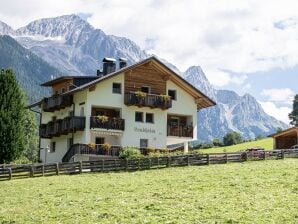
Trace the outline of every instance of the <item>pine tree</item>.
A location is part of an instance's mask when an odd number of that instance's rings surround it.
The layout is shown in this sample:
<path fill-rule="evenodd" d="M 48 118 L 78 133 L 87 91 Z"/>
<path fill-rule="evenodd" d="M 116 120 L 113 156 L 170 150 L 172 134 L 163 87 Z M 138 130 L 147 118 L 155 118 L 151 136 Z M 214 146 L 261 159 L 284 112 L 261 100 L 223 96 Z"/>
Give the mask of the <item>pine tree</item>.
<path fill-rule="evenodd" d="M 25 138 L 24 127 L 26 114 L 24 93 L 19 86 L 16 80 L 12 69 L 2 69 L 0 73 L 0 163 L 7 163 L 12 161 L 18 158 L 21 154 L 24 148 Z"/>
<path fill-rule="evenodd" d="M 295 126 L 298 127 L 298 94 L 296 94 L 293 101 L 293 111 L 289 114 L 290 124 Z"/>

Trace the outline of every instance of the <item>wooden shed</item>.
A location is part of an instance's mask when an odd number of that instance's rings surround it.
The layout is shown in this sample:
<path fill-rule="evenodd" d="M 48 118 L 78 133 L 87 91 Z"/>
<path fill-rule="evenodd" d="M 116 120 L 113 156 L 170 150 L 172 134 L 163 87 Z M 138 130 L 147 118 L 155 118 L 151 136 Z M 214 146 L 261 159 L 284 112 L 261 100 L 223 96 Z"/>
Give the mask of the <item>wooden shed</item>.
<path fill-rule="evenodd" d="M 298 127 L 293 127 L 278 133 L 270 135 L 274 140 L 274 148 L 277 149 L 288 149 L 292 147 L 293 146 L 298 144 Z"/>

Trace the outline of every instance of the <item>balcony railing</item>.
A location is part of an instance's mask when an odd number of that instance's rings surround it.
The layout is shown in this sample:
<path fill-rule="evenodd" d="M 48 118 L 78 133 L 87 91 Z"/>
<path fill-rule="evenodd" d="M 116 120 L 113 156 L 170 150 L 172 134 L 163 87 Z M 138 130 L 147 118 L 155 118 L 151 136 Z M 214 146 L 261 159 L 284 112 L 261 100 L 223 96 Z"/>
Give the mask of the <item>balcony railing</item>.
<path fill-rule="evenodd" d="M 172 107 L 172 100 L 169 98 L 164 97 L 164 96 L 152 94 L 144 94 L 144 96 L 140 96 L 140 95 L 134 92 L 130 92 L 125 94 L 125 104 L 131 106 L 133 105 L 141 107 L 146 107 L 155 108 L 168 109 Z"/>
<path fill-rule="evenodd" d="M 122 130 L 122 132 L 125 128 L 125 120 L 120 118 L 113 118 L 107 117 L 107 120 L 100 119 L 96 116 L 91 116 L 90 119 L 90 128 L 100 128 L 110 130 Z"/>
<path fill-rule="evenodd" d="M 189 125 L 168 125 L 167 128 L 167 136 L 173 136 L 182 137 L 186 137 L 193 138 L 193 126 Z"/>
<path fill-rule="evenodd" d="M 75 144 L 71 146 L 62 159 L 62 162 L 69 162 L 72 157 L 78 154 L 97 155 L 117 157 L 119 156 L 120 150 L 123 148 L 120 146 L 116 146 L 112 145 L 109 149 L 104 149 L 103 145 L 95 145 L 95 147 L 91 147 L 86 144 Z"/>
<path fill-rule="evenodd" d="M 40 137 L 44 138 L 48 138 L 57 137 L 61 135 L 70 133 L 78 131 L 83 131 L 85 127 L 85 117 L 74 116 L 72 117 L 68 117 L 54 121 L 51 121 L 47 124 L 41 124 L 40 127 Z"/>
<path fill-rule="evenodd" d="M 73 101 L 73 99 L 72 95 L 57 95 L 47 98 L 45 98 L 43 104 L 43 110 L 46 112 L 52 112 L 56 110 L 63 109 L 72 105 Z"/>

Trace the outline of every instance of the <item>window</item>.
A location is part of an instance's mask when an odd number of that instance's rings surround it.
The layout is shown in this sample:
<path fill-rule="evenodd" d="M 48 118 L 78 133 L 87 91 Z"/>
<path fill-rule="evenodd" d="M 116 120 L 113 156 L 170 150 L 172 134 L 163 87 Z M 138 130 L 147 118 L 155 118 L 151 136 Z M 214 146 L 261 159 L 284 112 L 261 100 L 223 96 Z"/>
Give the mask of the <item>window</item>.
<path fill-rule="evenodd" d="M 154 123 L 154 114 L 152 113 L 146 113 L 146 123 Z"/>
<path fill-rule="evenodd" d="M 56 142 L 51 142 L 49 151 L 50 153 L 54 153 L 56 148 Z"/>
<path fill-rule="evenodd" d="M 95 144 L 104 144 L 105 143 L 105 139 L 102 137 L 96 137 L 95 140 Z"/>
<path fill-rule="evenodd" d="M 113 83 L 113 93 L 121 94 L 121 83 Z"/>
<path fill-rule="evenodd" d="M 84 107 L 81 107 L 80 110 L 80 116 L 84 116 Z"/>
<path fill-rule="evenodd" d="M 177 100 L 177 97 L 176 90 L 168 90 L 168 95 L 171 96 L 172 101 L 173 100 Z"/>
<path fill-rule="evenodd" d="M 147 148 L 148 146 L 148 139 L 140 139 L 140 148 Z"/>
<path fill-rule="evenodd" d="M 143 122 L 143 112 L 135 112 L 135 121 L 138 122 Z"/>
<path fill-rule="evenodd" d="M 141 88 L 141 92 L 148 93 L 152 92 L 150 91 L 150 87 L 146 86 L 142 86 Z"/>

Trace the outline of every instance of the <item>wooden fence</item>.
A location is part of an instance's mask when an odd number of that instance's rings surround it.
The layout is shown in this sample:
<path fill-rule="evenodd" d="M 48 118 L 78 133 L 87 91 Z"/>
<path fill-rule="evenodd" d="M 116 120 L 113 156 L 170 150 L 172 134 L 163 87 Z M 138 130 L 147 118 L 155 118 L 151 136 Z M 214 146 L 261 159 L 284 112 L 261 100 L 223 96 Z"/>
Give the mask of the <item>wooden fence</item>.
<path fill-rule="evenodd" d="M 130 171 L 179 166 L 221 164 L 232 162 L 244 162 L 248 160 L 282 159 L 286 157 L 298 158 L 298 149 L 293 150 L 274 150 L 266 151 L 246 152 L 224 153 L 198 154 L 191 154 L 172 156 L 152 157 L 148 157 L 136 159 L 104 159 L 96 161 L 87 161 L 67 163 L 32 164 L 20 165 L 14 165 L 6 164 L 0 165 L 0 180 L 9 180 L 17 178 L 35 177 L 42 176 L 47 176 L 65 174 L 74 174 L 92 172 L 126 171 Z"/>

